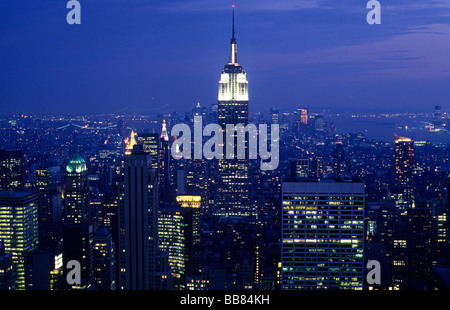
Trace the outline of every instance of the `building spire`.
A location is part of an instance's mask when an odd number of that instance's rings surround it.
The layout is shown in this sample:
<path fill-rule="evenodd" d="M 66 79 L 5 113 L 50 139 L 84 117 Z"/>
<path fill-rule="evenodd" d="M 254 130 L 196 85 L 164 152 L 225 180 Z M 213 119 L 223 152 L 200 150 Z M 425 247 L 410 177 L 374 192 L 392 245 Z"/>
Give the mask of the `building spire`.
<path fill-rule="evenodd" d="M 232 41 L 236 42 L 234 41 L 236 41 L 235 38 L 235 15 L 234 8 L 235 10 L 235 5 L 233 4 L 232 6 L 233 10 L 232 14 L 233 18 L 232 19 Z"/>
<path fill-rule="evenodd" d="M 235 11 L 235 6 L 233 3 L 232 8 L 233 8 L 232 17 L 232 31 L 231 48 L 230 63 L 233 64 L 237 64 L 237 45 L 235 35 L 235 16 L 234 9 Z"/>
<path fill-rule="evenodd" d="M 165 120 L 163 120 L 162 129 L 161 138 L 165 140 L 166 141 L 168 141 L 169 140 L 167 131 L 166 124 Z"/>

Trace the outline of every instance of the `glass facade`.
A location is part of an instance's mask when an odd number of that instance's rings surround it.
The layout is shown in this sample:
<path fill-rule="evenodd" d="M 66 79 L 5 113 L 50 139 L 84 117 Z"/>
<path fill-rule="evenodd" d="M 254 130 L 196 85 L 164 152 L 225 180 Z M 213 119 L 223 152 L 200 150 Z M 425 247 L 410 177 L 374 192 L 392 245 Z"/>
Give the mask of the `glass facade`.
<path fill-rule="evenodd" d="M 282 289 L 290 290 L 297 289 L 362 289 L 364 268 L 363 263 L 364 217 L 364 183 L 355 183 L 337 182 L 331 181 L 303 182 L 295 182 L 283 183 L 282 224 Z"/>

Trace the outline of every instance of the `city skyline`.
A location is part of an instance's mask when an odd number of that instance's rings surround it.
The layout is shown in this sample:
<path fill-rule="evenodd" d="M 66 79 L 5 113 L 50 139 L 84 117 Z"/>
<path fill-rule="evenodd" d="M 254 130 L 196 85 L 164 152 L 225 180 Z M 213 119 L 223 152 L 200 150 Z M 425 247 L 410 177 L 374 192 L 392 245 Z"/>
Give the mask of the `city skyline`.
<path fill-rule="evenodd" d="M 56 4 L 50 1 L 27 3 L 4 1 L 0 12 L 3 56 L 0 62 L 2 70 L 0 91 L 3 113 L 43 113 L 83 111 L 90 113 L 118 112 L 127 106 L 134 106 L 143 111 L 156 111 L 168 106 L 181 111 L 199 101 L 206 107 L 216 102 L 215 82 L 221 78 L 217 72 L 223 66 L 232 3 L 236 5 L 236 22 L 242 43 L 239 50 L 240 58 L 246 65 L 252 84 L 250 99 L 259 108 L 268 109 L 275 104 L 282 110 L 297 105 L 320 109 L 326 107 L 362 110 L 403 111 L 425 111 L 425 105 L 441 105 L 447 111 L 450 92 L 446 86 L 450 78 L 450 66 L 446 56 L 450 50 L 448 42 L 450 5 L 443 1 L 426 1 L 420 4 L 412 4 L 407 0 L 394 3 L 382 3 L 382 21 L 380 25 L 368 25 L 366 3 L 351 1 L 339 5 L 327 0 L 292 1 L 287 0 L 277 3 L 262 0 L 258 5 L 243 1 L 210 2 L 197 0 L 180 3 L 172 1 L 156 1 L 148 2 L 133 0 L 105 4 L 101 1 L 81 3 L 82 21 L 80 25 L 69 25 L 64 21 L 68 11 L 64 3 Z"/>
<path fill-rule="evenodd" d="M 390 5 L 381 0 L 382 23 L 371 24 L 367 14 L 372 0 L 365 7 L 355 0 L 338 5 L 329 0 L 269 1 L 220 4 L 204 0 L 173 1 L 119 0 L 114 2 L 71 0 L 66 6 L 32 2 L 23 15 L 30 18 L 21 26 L 13 14 L 5 17 L 9 37 L 0 46 L 8 46 L 0 66 L 0 192 L 0 290 L 175 291 L 179 293 L 154 296 L 177 303 L 254 304 L 289 295 L 286 291 L 346 290 L 371 291 L 447 291 L 450 287 L 450 114 L 446 106 L 450 71 L 445 41 L 450 5 L 441 0 L 412 4 L 404 0 Z M 73 25 L 68 14 L 65 29 L 51 26 L 58 22 L 53 14 L 61 9 L 66 12 L 73 5 Z M 204 297 L 199 291 L 231 292 L 217 299 Z M 39 14 L 49 17 L 40 25 L 30 27 Z M 16 2 L 4 4 L 10 9 L 19 7 Z M 150 34 L 148 24 L 159 30 Z M 413 23 L 405 17 L 417 17 L 421 16 Z M 308 26 L 312 33 L 299 31 Z"/>

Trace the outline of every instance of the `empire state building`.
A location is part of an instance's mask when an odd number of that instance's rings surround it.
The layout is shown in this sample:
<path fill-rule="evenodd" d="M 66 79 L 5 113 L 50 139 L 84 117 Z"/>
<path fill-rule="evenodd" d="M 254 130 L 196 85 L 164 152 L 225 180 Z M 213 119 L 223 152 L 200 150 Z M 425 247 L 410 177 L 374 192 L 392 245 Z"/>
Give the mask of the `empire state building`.
<path fill-rule="evenodd" d="M 248 105 L 249 101 L 248 92 L 248 82 L 246 78 L 246 73 L 243 68 L 238 62 L 237 57 L 237 42 L 235 37 L 234 14 L 234 7 L 233 9 L 233 16 L 232 37 L 230 47 L 230 57 L 229 62 L 225 65 L 220 78 L 218 94 L 218 122 L 225 134 L 232 134 L 235 148 L 234 153 L 234 158 L 226 158 L 219 160 L 218 167 L 218 189 L 216 193 L 215 206 L 215 214 L 222 216 L 247 216 L 252 215 L 252 211 L 249 194 L 249 169 L 247 156 L 243 159 L 237 159 L 236 143 L 237 137 L 236 132 L 230 133 L 225 132 L 228 125 L 234 125 L 240 124 L 245 127 L 248 123 Z M 245 139 L 245 148 L 248 149 L 248 136 Z"/>

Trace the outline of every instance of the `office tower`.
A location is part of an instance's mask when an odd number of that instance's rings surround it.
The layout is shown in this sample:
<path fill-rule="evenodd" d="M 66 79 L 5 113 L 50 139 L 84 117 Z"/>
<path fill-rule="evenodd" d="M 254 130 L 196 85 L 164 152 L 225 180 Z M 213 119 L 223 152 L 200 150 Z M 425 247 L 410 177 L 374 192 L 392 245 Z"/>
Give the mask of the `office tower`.
<path fill-rule="evenodd" d="M 196 106 L 192 109 L 192 118 L 194 118 L 196 116 L 201 116 L 202 118 L 202 123 L 204 127 L 207 122 L 207 111 L 208 113 L 207 107 L 203 107 L 199 104 L 201 103 L 199 101 Z"/>
<path fill-rule="evenodd" d="M 431 269 L 432 249 L 433 228 L 432 221 L 432 211 L 427 201 L 414 201 L 408 211 L 409 237 L 407 241 L 407 245 L 409 256 L 407 266 L 409 270 L 408 278 L 409 288 L 414 289 L 426 289 L 429 285 L 428 280 L 430 276 Z"/>
<path fill-rule="evenodd" d="M 270 120 L 272 124 L 279 124 L 279 109 L 277 108 L 271 108 L 270 111 Z"/>
<path fill-rule="evenodd" d="M 304 125 L 307 125 L 308 123 L 308 108 L 302 108 L 297 110 L 299 114 L 298 115 L 300 119 L 300 123 Z"/>
<path fill-rule="evenodd" d="M 15 277 L 15 289 L 22 290 L 26 289 L 26 285 L 27 274 L 26 270 L 27 262 L 26 264 L 27 255 L 38 248 L 38 216 L 37 203 L 38 197 L 37 193 L 24 191 L 0 191 L 0 238 L 4 243 L 5 252 L 11 253 Z"/>
<path fill-rule="evenodd" d="M 0 150 L 0 190 L 19 190 L 23 188 L 23 184 L 24 176 L 23 178 L 24 160 L 24 154 L 22 150 Z"/>
<path fill-rule="evenodd" d="M 93 233 L 94 235 L 93 225 L 88 223 L 78 223 L 76 224 L 68 222 L 63 224 L 63 245 L 62 249 L 63 253 L 63 282 L 66 279 L 68 274 L 71 270 L 67 267 L 69 262 L 74 260 L 80 263 L 81 272 L 80 276 L 81 283 L 77 284 L 71 284 L 64 282 L 63 288 L 76 289 L 89 289 L 93 287 L 94 283 L 94 254 Z"/>
<path fill-rule="evenodd" d="M 51 286 L 51 272 L 53 269 L 54 263 L 53 259 L 54 257 L 51 250 L 38 250 L 32 252 L 27 255 L 27 272 L 28 276 L 27 281 L 27 286 L 26 290 L 50 290 Z"/>
<path fill-rule="evenodd" d="M 119 259 L 119 271 L 118 288 L 125 290 L 148 290 L 155 288 L 155 266 L 157 246 L 157 220 L 156 216 L 158 199 L 157 194 L 157 183 L 156 174 L 151 165 L 150 155 L 144 151 L 141 145 L 137 144 L 132 149 L 128 151 L 124 157 L 122 173 L 122 179 L 119 200 L 119 251 L 118 255 Z"/>
<path fill-rule="evenodd" d="M 53 182 L 52 167 L 39 167 L 36 171 L 36 185 L 39 196 L 38 201 L 39 227 L 39 242 L 41 248 L 46 247 L 55 248 L 57 245 L 57 236 L 60 231 L 58 223 L 58 217 L 60 217 L 62 211 L 61 206 L 61 194 L 57 192 Z"/>
<path fill-rule="evenodd" d="M 414 143 L 411 138 L 396 136 L 394 148 L 395 148 L 395 186 L 399 188 L 403 193 L 405 201 L 412 197 L 413 193 L 412 181 L 414 166 Z"/>
<path fill-rule="evenodd" d="M 158 210 L 158 239 L 160 251 L 168 253 L 168 261 L 170 265 L 175 288 L 180 289 L 184 289 L 185 283 L 186 267 L 187 255 L 186 244 L 185 221 L 184 213 L 182 209 L 178 207 L 163 207 Z"/>
<path fill-rule="evenodd" d="M 63 272 L 63 261 L 62 252 L 58 252 L 56 253 L 55 253 L 53 261 L 54 261 L 54 265 L 52 270 L 50 272 L 50 290 L 58 290 L 61 285 L 60 283 L 61 283 Z"/>
<path fill-rule="evenodd" d="M 184 211 L 186 218 L 187 232 L 186 243 L 190 249 L 191 248 L 200 244 L 201 228 L 201 221 L 200 223 L 202 212 L 202 203 L 201 205 L 202 198 L 201 196 L 193 195 L 178 195 L 176 198 L 177 204 Z"/>
<path fill-rule="evenodd" d="M 63 266 L 66 267 L 69 261 L 75 260 L 79 262 L 81 267 L 81 284 L 72 284 L 66 283 L 70 289 L 87 289 L 92 287 L 93 283 L 93 234 L 94 230 L 90 210 L 90 197 L 88 179 L 88 172 L 86 163 L 80 155 L 76 154 L 69 162 L 66 168 L 66 176 L 64 198 L 63 204 L 64 208 L 63 225 Z M 71 269 L 65 268 L 64 267 L 64 278 Z"/>
<path fill-rule="evenodd" d="M 310 173 L 311 167 L 310 160 L 308 159 L 295 159 L 291 158 L 290 160 L 289 158 L 290 167 L 289 172 L 290 170 L 290 179 L 292 180 L 296 180 L 298 181 L 303 179 L 307 179 L 311 176 Z"/>
<path fill-rule="evenodd" d="M 137 137 L 137 142 L 138 144 L 142 144 L 144 151 L 145 151 L 149 152 L 151 161 L 152 168 L 157 169 L 158 169 L 159 165 L 159 144 L 160 144 L 159 140 L 160 136 L 156 133 L 140 133 Z"/>
<path fill-rule="evenodd" d="M 114 246 L 111 233 L 107 230 L 105 226 L 102 226 L 95 230 L 93 239 L 94 241 L 94 277 L 95 285 L 96 289 L 105 290 L 115 290 L 116 279 L 115 278 L 115 255 Z"/>
<path fill-rule="evenodd" d="M 282 182 L 282 247 L 281 260 L 282 264 L 281 281 L 281 288 L 286 290 L 305 289 L 363 289 L 363 277 L 365 268 L 363 258 L 364 224 L 364 212 L 365 192 L 364 183 L 356 180 L 350 181 L 342 181 L 334 179 L 324 179 L 319 181 L 289 182 Z"/>
<path fill-rule="evenodd" d="M 314 130 L 318 132 L 323 132 L 325 129 L 325 124 L 324 117 L 321 115 L 316 115 L 314 118 Z"/>
<path fill-rule="evenodd" d="M 163 121 L 161 134 L 160 138 L 159 159 L 159 169 L 158 173 L 159 181 L 159 205 L 170 204 L 170 195 L 172 187 L 171 184 L 173 183 L 172 178 L 173 161 L 171 154 L 171 147 L 165 121 Z"/>
<path fill-rule="evenodd" d="M 0 240 L 0 291 L 5 290 L 13 290 L 15 289 L 14 284 L 14 271 L 12 257 L 11 253 L 5 252 L 5 248 L 3 242 L 3 241 Z"/>
<path fill-rule="evenodd" d="M 245 159 L 237 159 L 238 134 L 226 130 L 227 125 L 237 126 L 237 123 L 247 127 L 248 122 L 248 83 L 246 77 L 246 73 L 243 68 L 238 62 L 237 57 L 237 42 L 235 37 L 234 16 L 234 8 L 233 11 L 233 23 L 231 45 L 231 53 L 229 61 L 225 66 L 222 72 L 219 84 L 218 105 L 218 122 L 225 134 L 224 136 L 230 135 L 233 141 L 226 141 L 234 146 L 234 155 L 232 159 L 220 159 L 218 165 L 218 187 L 215 200 L 215 214 L 219 216 L 248 216 L 253 214 L 250 202 L 249 193 L 249 186 L 248 145 L 248 133 L 244 139 L 244 143 L 246 151 Z M 226 147 L 224 146 L 224 155 L 226 151 Z"/>
<path fill-rule="evenodd" d="M 284 112 L 282 115 L 280 122 L 280 129 L 288 130 L 290 129 L 291 119 L 291 114 L 288 112 Z"/>
<path fill-rule="evenodd" d="M 168 260 L 171 267 L 172 275 L 175 287 L 181 289 L 185 288 L 186 280 L 186 275 L 195 275 L 199 274 L 201 267 L 198 257 L 201 253 L 199 246 L 200 242 L 201 229 L 200 225 L 201 205 L 201 197 L 192 195 L 179 195 L 176 197 L 177 205 L 174 207 L 163 207 L 158 210 L 158 229 L 159 249 L 163 252 L 168 253 Z"/>
<path fill-rule="evenodd" d="M 346 155 L 344 146 L 342 142 L 339 142 L 335 144 L 334 155 L 333 154 L 334 173 L 334 177 L 337 178 L 348 178 L 351 176 L 350 173 L 350 164 L 348 160 L 346 159 Z"/>
<path fill-rule="evenodd" d="M 86 163 L 82 157 L 78 154 L 70 160 L 70 161 L 66 168 L 67 173 L 66 178 L 64 198 L 64 223 L 77 224 L 86 223 L 90 221 L 89 210 L 89 197 L 88 172 Z"/>

